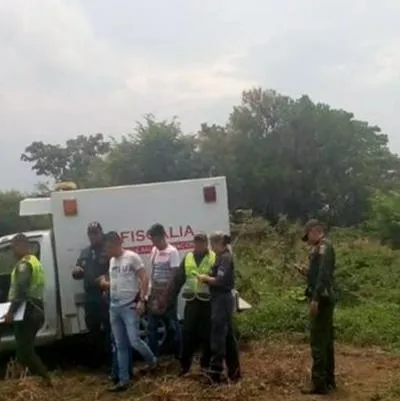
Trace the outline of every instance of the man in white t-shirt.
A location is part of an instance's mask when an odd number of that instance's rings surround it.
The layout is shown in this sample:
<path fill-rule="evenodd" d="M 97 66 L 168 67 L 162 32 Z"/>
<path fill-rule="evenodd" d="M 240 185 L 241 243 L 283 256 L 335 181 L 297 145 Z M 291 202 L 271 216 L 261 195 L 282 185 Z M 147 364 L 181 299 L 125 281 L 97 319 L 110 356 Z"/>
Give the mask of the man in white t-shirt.
<path fill-rule="evenodd" d="M 177 315 L 177 296 L 170 300 L 170 293 L 175 275 L 179 269 L 180 263 L 180 258 L 178 250 L 167 241 L 164 227 L 160 224 L 155 224 L 149 229 L 148 234 L 151 239 L 154 246 L 151 253 L 150 258 L 152 271 L 151 274 L 151 289 L 148 301 L 148 336 L 150 348 L 155 355 L 158 356 L 158 346 L 159 336 L 158 329 L 162 320 L 166 323 L 167 330 L 173 334 L 174 342 L 174 349 L 175 357 L 179 360 L 181 351 L 181 330 Z"/>
<path fill-rule="evenodd" d="M 152 370 L 157 366 L 157 359 L 145 342 L 140 337 L 139 328 L 141 315 L 144 313 L 145 303 L 149 285 L 149 279 L 142 260 L 139 255 L 132 251 L 122 249 L 122 241 L 117 232 L 111 232 L 106 235 L 106 251 L 110 258 L 109 275 L 109 280 L 108 284 L 110 292 L 110 321 L 112 330 L 116 345 L 118 364 L 118 374 L 119 382 L 109 390 L 113 392 L 120 392 L 128 389 L 129 381 L 129 355 L 132 347 L 140 354 Z M 103 281 L 102 288 L 106 286 Z"/>

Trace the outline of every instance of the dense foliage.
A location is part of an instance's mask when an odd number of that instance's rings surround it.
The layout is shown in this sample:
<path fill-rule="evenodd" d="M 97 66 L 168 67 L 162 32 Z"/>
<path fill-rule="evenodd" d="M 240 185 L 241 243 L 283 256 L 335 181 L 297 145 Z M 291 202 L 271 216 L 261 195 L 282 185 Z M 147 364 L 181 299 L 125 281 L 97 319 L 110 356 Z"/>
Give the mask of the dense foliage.
<path fill-rule="evenodd" d="M 389 151 L 387 136 L 381 133 L 379 128 L 355 119 L 353 114 L 340 110 L 335 110 L 324 104 L 315 104 L 306 95 L 296 100 L 272 91 L 254 89 L 243 93 L 241 104 L 234 108 L 225 126 L 203 124 L 195 135 L 184 135 L 177 119 L 158 121 L 151 115 L 146 116 L 143 122 L 138 123 L 132 133 L 119 139 L 107 140 L 100 134 L 85 137 L 81 135 L 66 142 L 64 146 L 34 142 L 25 149 L 21 159 L 32 164 L 32 169 L 41 177 L 52 180 L 69 179 L 84 187 L 131 184 L 220 175 L 225 175 L 228 179 L 231 208 L 248 208 L 274 222 L 281 213 L 292 219 L 304 219 L 310 216 L 321 215 L 335 225 L 351 225 L 360 223 L 369 215 L 369 198 L 375 190 L 387 191 L 394 188 L 398 182 L 400 170 L 399 159 Z"/>

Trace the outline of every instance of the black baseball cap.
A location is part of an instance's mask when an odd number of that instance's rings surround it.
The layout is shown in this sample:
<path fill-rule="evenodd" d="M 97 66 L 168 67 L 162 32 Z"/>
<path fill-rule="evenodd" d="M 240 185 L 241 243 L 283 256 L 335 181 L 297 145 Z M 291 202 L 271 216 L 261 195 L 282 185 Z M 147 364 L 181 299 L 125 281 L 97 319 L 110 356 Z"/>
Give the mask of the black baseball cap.
<path fill-rule="evenodd" d="M 93 233 L 97 233 L 101 232 L 102 234 L 103 230 L 101 224 L 98 222 L 92 222 L 88 225 L 87 230 L 87 232 L 88 234 Z"/>
<path fill-rule="evenodd" d="M 317 219 L 311 219 L 305 224 L 304 229 L 304 231 L 301 239 L 305 242 L 308 240 L 308 234 L 311 229 L 319 226 L 324 227 L 323 223 Z"/>

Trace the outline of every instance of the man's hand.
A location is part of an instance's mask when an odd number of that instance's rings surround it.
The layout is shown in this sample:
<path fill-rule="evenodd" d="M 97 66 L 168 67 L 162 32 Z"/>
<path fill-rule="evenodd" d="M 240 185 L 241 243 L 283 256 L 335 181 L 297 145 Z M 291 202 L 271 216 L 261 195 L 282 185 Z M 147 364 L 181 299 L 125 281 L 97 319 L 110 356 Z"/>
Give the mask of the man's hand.
<path fill-rule="evenodd" d="M 110 282 L 107 278 L 106 276 L 102 275 L 96 281 L 98 282 L 99 286 L 102 291 L 108 291 L 110 287 Z"/>
<path fill-rule="evenodd" d="M 307 267 L 300 265 L 296 263 L 297 264 L 294 264 L 295 269 L 302 275 L 305 276 L 307 276 L 308 271 Z"/>
<path fill-rule="evenodd" d="M 84 276 L 84 270 L 83 268 L 79 266 L 75 266 L 72 270 L 72 274 L 73 278 L 78 280 L 83 278 Z"/>
<path fill-rule="evenodd" d="M 145 305 L 144 301 L 139 300 L 136 306 L 136 310 L 139 315 L 142 316 L 145 314 Z"/>
<path fill-rule="evenodd" d="M 206 275 L 201 274 L 197 275 L 198 282 L 199 281 L 202 283 L 208 283 L 209 279 L 209 276 L 207 275 Z"/>
<path fill-rule="evenodd" d="M 314 317 L 317 316 L 318 312 L 318 302 L 316 301 L 311 301 L 309 308 L 309 311 L 310 317 Z"/>

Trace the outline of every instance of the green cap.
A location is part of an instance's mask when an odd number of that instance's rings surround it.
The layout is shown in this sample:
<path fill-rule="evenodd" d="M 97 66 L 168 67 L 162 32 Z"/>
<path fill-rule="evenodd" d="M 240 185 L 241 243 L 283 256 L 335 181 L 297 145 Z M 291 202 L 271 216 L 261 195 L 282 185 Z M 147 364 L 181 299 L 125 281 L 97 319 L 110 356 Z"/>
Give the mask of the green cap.
<path fill-rule="evenodd" d="M 315 219 L 311 219 L 305 224 L 304 229 L 303 235 L 302 237 L 302 241 L 306 242 L 308 239 L 308 234 L 311 229 L 318 226 L 323 226 L 323 225 L 319 220 Z"/>

